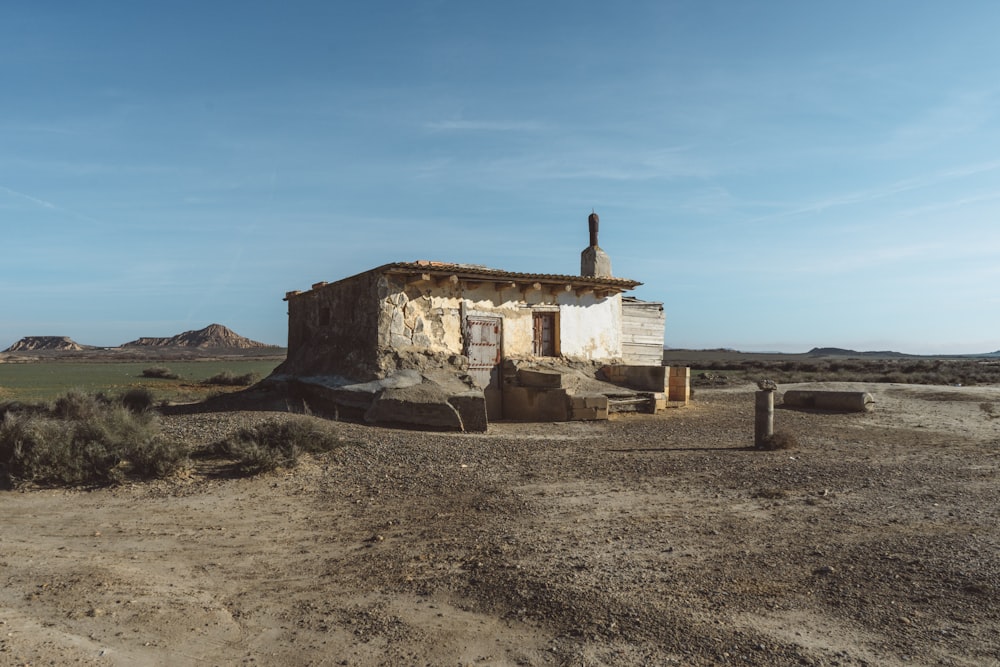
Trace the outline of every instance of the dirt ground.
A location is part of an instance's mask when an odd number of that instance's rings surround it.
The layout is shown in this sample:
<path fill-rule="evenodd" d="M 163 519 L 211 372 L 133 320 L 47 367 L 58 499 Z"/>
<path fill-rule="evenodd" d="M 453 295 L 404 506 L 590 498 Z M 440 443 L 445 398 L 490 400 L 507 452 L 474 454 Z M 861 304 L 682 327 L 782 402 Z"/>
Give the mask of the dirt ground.
<path fill-rule="evenodd" d="M 776 409 L 776 429 L 794 434 L 801 445 L 793 451 L 752 451 L 754 386 L 698 391 L 691 407 L 602 423 L 496 424 L 484 435 L 439 434 L 337 424 L 352 444 L 287 471 L 250 478 L 229 478 L 202 464 L 174 480 L 92 491 L 40 490 L 0 492 L 0 665 L 67 665 L 996 665 L 1000 659 L 1000 388 L 851 385 L 874 393 L 877 410 L 868 414 L 833 414 Z M 195 442 L 275 414 L 229 413 L 164 417 L 165 429 Z"/>

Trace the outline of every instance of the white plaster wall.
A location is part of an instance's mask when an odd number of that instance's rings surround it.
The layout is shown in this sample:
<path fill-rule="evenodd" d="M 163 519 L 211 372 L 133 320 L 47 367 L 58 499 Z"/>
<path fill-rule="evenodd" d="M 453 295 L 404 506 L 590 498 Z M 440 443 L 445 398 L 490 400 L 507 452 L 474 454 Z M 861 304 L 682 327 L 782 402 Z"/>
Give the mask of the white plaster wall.
<path fill-rule="evenodd" d="M 561 350 L 562 356 L 592 360 L 610 360 L 622 357 L 621 295 L 615 295 L 598 300 L 592 293 L 583 296 L 567 295 L 560 298 L 559 310 Z"/>

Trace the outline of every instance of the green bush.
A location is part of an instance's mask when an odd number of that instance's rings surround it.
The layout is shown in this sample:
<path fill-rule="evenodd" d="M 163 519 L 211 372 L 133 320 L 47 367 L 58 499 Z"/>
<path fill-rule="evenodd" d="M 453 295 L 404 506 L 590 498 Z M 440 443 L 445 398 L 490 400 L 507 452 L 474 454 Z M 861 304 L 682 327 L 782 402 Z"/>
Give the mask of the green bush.
<path fill-rule="evenodd" d="M 145 477 L 161 477 L 172 473 L 187 459 L 183 444 L 166 441 L 160 434 L 158 416 L 151 411 L 133 412 L 120 403 L 112 402 L 103 397 L 70 392 L 56 401 L 47 415 L 32 411 L 7 412 L 0 423 L 0 474 L 16 485 L 28 483 L 43 485 L 102 485 L 120 482 L 130 475 Z"/>
<path fill-rule="evenodd" d="M 236 460 L 240 470 L 246 474 L 255 474 L 283 467 L 295 467 L 302 452 L 317 453 L 330 450 L 343 445 L 343 440 L 331 430 L 323 421 L 307 417 L 294 417 L 287 419 L 270 419 L 255 426 L 242 428 L 225 440 L 216 445 L 214 453 Z"/>
<path fill-rule="evenodd" d="M 229 371 L 224 371 L 202 381 L 202 384 L 210 385 L 229 386 L 249 386 L 253 384 L 257 381 L 259 376 L 255 373 L 249 373 L 242 375 L 236 375 Z"/>

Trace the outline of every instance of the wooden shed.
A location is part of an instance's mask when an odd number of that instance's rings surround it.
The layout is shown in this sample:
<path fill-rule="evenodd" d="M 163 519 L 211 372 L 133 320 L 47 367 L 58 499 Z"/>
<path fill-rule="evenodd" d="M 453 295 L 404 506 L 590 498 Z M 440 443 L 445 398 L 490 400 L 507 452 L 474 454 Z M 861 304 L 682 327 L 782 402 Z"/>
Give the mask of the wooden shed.
<path fill-rule="evenodd" d="M 639 300 L 633 297 L 622 296 L 622 356 L 626 364 L 650 366 L 662 365 L 665 330 L 665 315 L 662 303 Z"/>

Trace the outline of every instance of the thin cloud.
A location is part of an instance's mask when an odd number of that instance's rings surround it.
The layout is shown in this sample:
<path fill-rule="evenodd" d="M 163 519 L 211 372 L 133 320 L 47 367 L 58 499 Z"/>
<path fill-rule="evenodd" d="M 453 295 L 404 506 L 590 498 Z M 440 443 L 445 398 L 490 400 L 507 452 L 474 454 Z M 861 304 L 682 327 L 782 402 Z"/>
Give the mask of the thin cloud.
<path fill-rule="evenodd" d="M 477 177 L 487 172 L 493 182 L 523 183 L 558 180 L 577 181 L 590 179 L 625 182 L 692 178 L 699 179 L 710 179 L 715 173 L 712 167 L 696 156 L 687 153 L 687 148 L 647 149 L 634 150 L 610 148 L 564 151 L 556 149 L 528 154 L 519 157 L 490 160 L 469 172 Z"/>
<path fill-rule="evenodd" d="M 749 220 L 750 223 L 791 217 L 807 213 L 813 213 L 836 207 L 847 206 L 889 197 L 901 193 L 934 186 L 946 182 L 1000 169 L 1000 159 L 990 162 L 968 165 L 947 170 L 921 178 L 907 179 L 888 184 L 882 187 L 834 196 L 796 207 L 786 211 L 759 217 Z"/>
<path fill-rule="evenodd" d="M 12 196 L 23 199 L 43 208 L 65 214 L 84 221 L 104 226 L 103 222 L 90 217 L 73 210 L 66 208 L 45 200 L 12 189 L 5 186 L 0 185 L 0 190 Z"/>
<path fill-rule="evenodd" d="M 531 132 L 545 129 L 544 125 L 535 121 L 499 121 L 477 120 L 448 120 L 444 121 L 432 121 L 424 124 L 427 129 L 440 132 L 447 131 L 473 131 L 496 132 Z"/>
<path fill-rule="evenodd" d="M 874 155 L 885 158 L 899 158 L 954 142 L 957 137 L 974 135 L 990 122 L 995 113 L 995 94 L 988 91 L 978 91 L 963 94 L 948 102 L 937 107 L 928 109 L 920 116 L 896 128 L 886 142 L 876 148 Z"/>
<path fill-rule="evenodd" d="M 18 197 L 36 204 L 44 208 L 56 210 L 63 210 L 52 203 L 12 189 L 5 186 L 0 186 L 0 190 L 5 192 L 12 196 Z"/>

